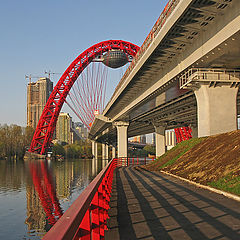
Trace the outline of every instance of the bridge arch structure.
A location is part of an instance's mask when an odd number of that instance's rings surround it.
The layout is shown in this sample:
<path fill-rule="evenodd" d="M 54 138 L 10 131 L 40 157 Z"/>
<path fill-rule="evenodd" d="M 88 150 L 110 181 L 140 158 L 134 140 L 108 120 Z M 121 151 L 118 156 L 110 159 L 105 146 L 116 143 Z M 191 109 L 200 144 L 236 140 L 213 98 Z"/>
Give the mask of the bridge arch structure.
<path fill-rule="evenodd" d="M 87 49 L 78 56 L 70 65 L 63 74 L 57 83 L 52 92 L 45 106 L 35 131 L 30 147 L 29 152 L 40 154 L 42 155 L 46 153 L 46 151 L 52 141 L 52 137 L 56 126 L 57 119 L 62 107 L 69 92 L 74 83 L 85 68 L 98 56 L 102 54 L 111 50 L 116 49 L 121 50 L 127 54 L 134 57 L 140 48 L 136 45 L 126 41 L 118 40 L 108 40 L 96 44 Z"/>

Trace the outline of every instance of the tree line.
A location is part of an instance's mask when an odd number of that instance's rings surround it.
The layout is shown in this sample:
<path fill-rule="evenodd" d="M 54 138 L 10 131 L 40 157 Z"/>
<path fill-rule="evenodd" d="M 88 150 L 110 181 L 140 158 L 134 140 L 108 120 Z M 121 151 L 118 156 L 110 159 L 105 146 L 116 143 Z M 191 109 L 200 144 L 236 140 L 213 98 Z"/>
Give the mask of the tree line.
<path fill-rule="evenodd" d="M 87 140 L 79 140 L 81 141 L 77 141 L 73 144 L 68 144 L 64 146 L 61 145 L 57 143 L 52 147 L 53 156 L 63 156 L 67 158 L 92 158 L 91 146 L 91 142 Z"/>
<path fill-rule="evenodd" d="M 27 150 L 31 143 L 32 138 L 34 133 L 34 129 L 28 126 L 26 127 L 22 127 L 14 124 L 10 125 L 4 124 L 6 125 L 0 125 L 0 159 L 23 159 L 26 150 Z M 52 151 L 54 156 L 58 155 L 63 156 L 67 158 L 92 158 L 91 149 L 91 143 L 87 140 L 81 140 L 72 144 L 68 144 L 64 146 L 60 145 L 61 144 L 56 144 L 52 147 Z"/>
<path fill-rule="evenodd" d="M 145 157 L 154 156 L 156 152 L 156 150 L 155 146 L 151 145 L 152 144 L 148 144 L 142 149 L 134 149 L 132 148 L 128 150 L 128 156 L 131 157 Z"/>
<path fill-rule="evenodd" d="M 4 124 L 6 125 L 0 125 L 0 159 L 23 159 L 27 146 L 30 146 L 31 141 L 34 133 L 34 129 L 31 127 L 22 127 L 14 124 L 10 125 Z"/>

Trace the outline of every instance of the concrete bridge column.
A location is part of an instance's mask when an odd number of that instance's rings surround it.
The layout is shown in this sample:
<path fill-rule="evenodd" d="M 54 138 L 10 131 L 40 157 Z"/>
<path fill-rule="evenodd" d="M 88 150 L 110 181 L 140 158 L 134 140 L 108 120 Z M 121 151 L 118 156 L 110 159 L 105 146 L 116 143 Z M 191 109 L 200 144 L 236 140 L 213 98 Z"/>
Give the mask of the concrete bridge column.
<path fill-rule="evenodd" d="M 102 159 L 106 159 L 106 144 L 104 143 L 102 143 Z"/>
<path fill-rule="evenodd" d="M 192 125 L 190 126 L 192 130 L 191 136 L 192 134 L 192 138 L 198 138 L 198 127 L 196 125 Z"/>
<path fill-rule="evenodd" d="M 96 159 L 98 159 L 98 142 L 95 142 L 95 155 L 96 153 L 95 158 Z"/>
<path fill-rule="evenodd" d="M 92 164 L 92 174 L 93 176 L 97 174 L 98 164 L 98 160 L 94 158 L 93 157 Z"/>
<path fill-rule="evenodd" d="M 127 131 L 129 124 L 128 122 L 119 121 L 114 123 L 114 127 L 115 125 L 117 129 L 117 140 L 118 154 L 118 158 L 125 157 L 127 157 L 128 153 L 128 140 Z"/>
<path fill-rule="evenodd" d="M 166 148 L 165 135 L 165 131 L 166 127 L 164 126 L 162 126 L 154 125 L 156 138 L 156 157 L 158 157 L 162 155 L 166 152 Z"/>
<path fill-rule="evenodd" d="M 166 134 L 166 140 L 165 138 L 166 142 L 166 146 L 167 150 L 169 150 L 175 146 L 176 146 L 176 139 L 175 132 L 173 131 L 166 131 L 165 136 Z"/>
<path fill-rule="evenodd" d="M 92 141 L 92 154 L 94 159 L 98 158 L 97 157 L 97 142 L 96 141 Z"/>
<path fill-rule="evenodd" d="M 114 146 L 112 146 L 112 158 L 116 158 L 116 147 Z"/>
<path fill-rule="evenodd" d="M 106 149 L 105 155 L 105 159 L 107 159 L 108 161 L 109 157 L 109 147 L 106 143 L 105 145 L 105 151 Z"/>
<path fill-rule="evenodd" d="M 237 107 L 236 101 L 238 88 L 228 86 L 224 85 L 221 86 L 211 87 L 207 84 L 202 83 L 199 88 L 194 91 L 197 100 L 198 122 L 198 137 L 208 136 L 227 132 L 237 130 Z"/>

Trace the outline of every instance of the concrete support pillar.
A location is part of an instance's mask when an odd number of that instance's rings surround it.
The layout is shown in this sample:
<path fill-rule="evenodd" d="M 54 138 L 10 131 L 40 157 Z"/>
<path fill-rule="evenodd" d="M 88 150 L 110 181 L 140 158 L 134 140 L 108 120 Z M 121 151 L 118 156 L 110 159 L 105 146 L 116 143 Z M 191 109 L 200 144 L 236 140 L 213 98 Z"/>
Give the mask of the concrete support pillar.
<path fill-rule="evenodd" d="M 97 175 L 97 159 L 93 158 L 92 163 L 92 176 L 93 176 Z"/>
<path fill-rule="evenodd" d="M 102 143 L 102 159 L 104 159 L 105 161 L 106 157 L 106 144 L 104 143 Z"/>
<path fill-rule="evenodd" d="M 108 161 L 109 157 L 109 147 L 106 143 L 105 145 L 105 151 L 106 149 L 105 155 L 105 159 L 107 159 Z"/>
<path fill-rule="evenodd" d="M 165 133 L 166 139 L 165 137 L 167 150 L 169 150 L 175 146 L 176 145 L 176 141 L 175 132 L 173 131 L 166 131 Z"/>
<path fill-rule="evenodd" d="M 174 131 L 171 132 L 172 139 L 172 143 L 173 147 L 176 146 L 176 136 Z"/>
<path fill-rule="evenodd" d="M 128 142 L 127 129 L 129 125 L 129 123 L 127 122 L 119 121 L 114 123 L 114 127 L 115 125 L 117 129 L 117 140 L 118 154 L 118 158 L 125 157 L 127 157 L 128 149 Z"/>
<path fill-rule="evenodd" d="M 192 135 L 192 138 L 198 138 L 198 127 L 196 125 L 192 125 L 190 126 L 192 130 L 192 134 L 191 132 Z"/>
<path fill-rule="evenodd" d="M 92 141 L 92 154 L 94 159 L 98 158 L 97 157 L 97 145 L 96 141 Z"/>
<path fill-rule="evenodd" d="M 158 157 L 162 155 L 166 152 L 166 148 L 165 135 L 165 126 L 160 126 L 154 125 L 156 138 L 156 157 Z"/>
<path fill-rule="evenodd" d="M 99 143 L 95 142 L 95 158 L 97 161 L 98 157 L 98 144 Z"/>
<path fill-rule="evenodd" d="M 237 130 L 237 115 L 236 100 L 238 88 L 223 85 L 219 87 L 209 87 L 209 85 L 202 83 L 198 89 L 194 91 L 197 100 L 198 122 L 198 137 L 208 136 L 227 132 Z"/>
<path fill-rule="evenodd" d="M 114 146 L 112 146 L 112 158 L 116 158 L 116 147 Z"/>

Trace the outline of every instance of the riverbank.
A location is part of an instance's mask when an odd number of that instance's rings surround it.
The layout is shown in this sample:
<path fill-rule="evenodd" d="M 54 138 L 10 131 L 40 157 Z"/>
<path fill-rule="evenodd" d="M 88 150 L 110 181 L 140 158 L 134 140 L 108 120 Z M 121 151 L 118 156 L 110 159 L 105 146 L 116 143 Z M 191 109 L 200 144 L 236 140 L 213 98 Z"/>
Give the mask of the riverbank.
<path fill-rule="evenodd" d="M 240 196 L 240 130 L 203 138 L 192 139 L 182 142 L 167 152 L 155 161 L 145 166 L 144 168 L 151 171 L 164 171 L 194 182 L 209 186 L 228 192 L 235 194 Z"/>

